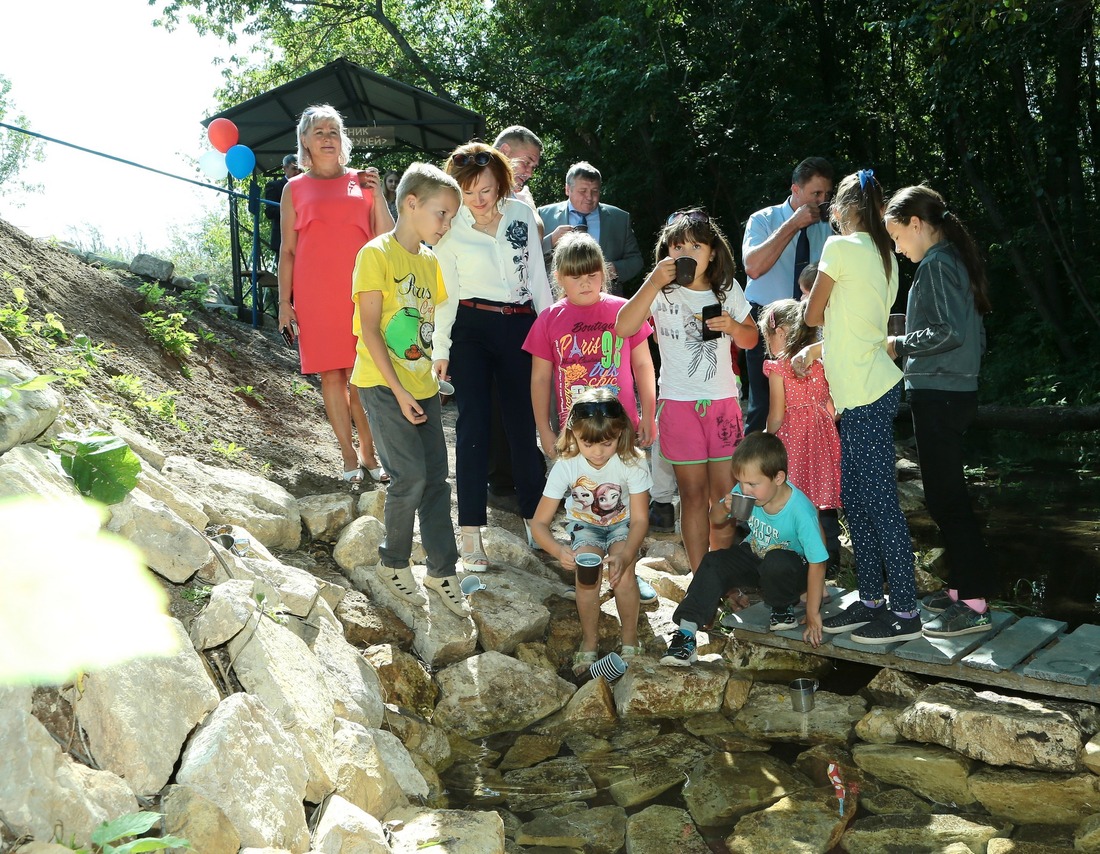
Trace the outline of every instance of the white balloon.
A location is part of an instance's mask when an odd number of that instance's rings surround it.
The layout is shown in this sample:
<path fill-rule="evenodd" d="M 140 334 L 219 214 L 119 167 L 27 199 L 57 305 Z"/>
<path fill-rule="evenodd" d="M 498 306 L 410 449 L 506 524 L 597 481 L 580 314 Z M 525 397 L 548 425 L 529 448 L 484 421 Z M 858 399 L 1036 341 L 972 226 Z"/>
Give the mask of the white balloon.
<path fill-rule="evenodd" d="M 218 181 L 225 179 L 228 174 L 228 170 L 225 158 L 225 154 L 216 150 L 211 150 L 201 155 L 198 161 L 200 170 L 208 177 L 213 180 Z"/>

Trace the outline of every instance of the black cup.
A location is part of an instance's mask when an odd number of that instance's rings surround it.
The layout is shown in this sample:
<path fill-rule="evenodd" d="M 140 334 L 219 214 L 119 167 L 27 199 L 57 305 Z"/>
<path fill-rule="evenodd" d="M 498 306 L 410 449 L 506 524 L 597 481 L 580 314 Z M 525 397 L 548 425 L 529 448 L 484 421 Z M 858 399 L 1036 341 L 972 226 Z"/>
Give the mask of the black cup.
<path fill-rule="evenodd" d="M 576 577 L 578 585 L 589 587 L 597 584 L 600 579 L 602 568 L 602 557 L 592 553 L 580 553 L 575 557 L 576 567 Z"/>
<path fill-rule="evenodd" d="M 694 258 L 687 256 L 682 256 L 675 259 L 676 283 L 681 286 L 688 286 L 693 282 L 696 273 L 697 263 Z"/>
<path fill-rule="evenodd" d="M 573 231 L 577 233 L 586 233 L 590 230 L 586 224 L 579 224 L 573 227 Z"/>

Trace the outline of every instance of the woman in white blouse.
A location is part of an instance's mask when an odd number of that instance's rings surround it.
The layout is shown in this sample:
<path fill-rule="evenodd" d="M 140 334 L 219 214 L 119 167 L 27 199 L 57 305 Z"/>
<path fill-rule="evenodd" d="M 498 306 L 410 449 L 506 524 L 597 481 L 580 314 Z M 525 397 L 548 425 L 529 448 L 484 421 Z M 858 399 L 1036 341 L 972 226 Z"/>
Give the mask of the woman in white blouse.
<path fill-rule="evenodd" d="M 489 563 L 481 543 L 481 527 L 486 523 L 487 484 L 490 432 L 491 395 L 495 380 L 505 432 L 510 445 L 518 501 L 525 521 L 532 519 L 546 478 L 544 460 L 537 446 L 530 390 L 531 357 L 522 347 L 537 314 L 553 303 L 533 210 L 510 196 L 514 178 L 508 159 L 489 145 L 476 142 L 458 147 L 448 159 L 444 169 L 457 180 L 463 191 L 463 205 L 434 250 L 441 268 L 448 299 L 437 307 L 432 342 L 436 374 L 453 382 L 457 407 L 456 487 L 462 540 L 460 552 L 465 571 L 484 571 Z"/>

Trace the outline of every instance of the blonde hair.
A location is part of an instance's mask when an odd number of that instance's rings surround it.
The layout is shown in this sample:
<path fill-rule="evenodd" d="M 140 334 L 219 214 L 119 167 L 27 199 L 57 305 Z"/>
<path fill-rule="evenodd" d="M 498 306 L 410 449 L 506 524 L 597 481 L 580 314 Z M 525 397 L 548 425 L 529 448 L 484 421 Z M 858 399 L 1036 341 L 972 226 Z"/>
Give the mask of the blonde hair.
<path fill-rule="evenodd" d="M 805 314 L 808 302 L 791 299 L 783 299 L 771 303 L 760 310 L 757 323 L 762 339 L 772 359 L 790 359 L 807 345 L 815 343 L 817 339 L 817 328 L 806 325 Z M 788 330 L 786 345 L 781 353 L 771 353 L 768 343 L 769 336 L 779 328 L 784 328 Z"/>
<path fill-rule="evenodd" d="M 554 250 L 552 261 L 552 274 L 556 281 L 558 276 L 584 276 L 598 271 L 603 274 L 602 290 L 606 290 L 607 276 L 606 262 L 601 247 L 588 233 L 571 232 L 559 240 Z"/>
<path fill-rule="evenodd" d="M 573 399 L 567 420 L 555 446 L 561 458 L 572 458 L 580 453 L 579 440 L 591 444 L 617 439 L 616 453 L 624 463 L 633 464 L 644 458 L 635 446 L 635 433 L 631 422 L 617 396 L 606 388 L 587 389 Z M 596 413 L 584 411 L 594 404 L 603 411 Z"/>
<path fill-rule="evenodd" d="M 343 117 L 335 108 L 328 104 L 308 106 L 301 115 L 297 130 L 298 145 L 297 158 L 299 166 L 304 170 L 308 170 L 312 166 L 311 156 L 303 140 L 313 127 L 323 121 L 331 121 L 335 123 L 339 131 L 341 151 L 338 162 L 342 167 L 349 162 L 352 148 L 352 143 L 345 130 Z"/>
<path fill-rule="evenodd" d="M 419 199 L 428 199 L 444 189 L 452 191 L 460 205 L 462 197 L 461 190 L 456 180 L 435 165 L 417 162 L 410 164 L 402 176 L 395 193 L 396 203 L 400 210 L 406 198 L 411 194 Z"/>

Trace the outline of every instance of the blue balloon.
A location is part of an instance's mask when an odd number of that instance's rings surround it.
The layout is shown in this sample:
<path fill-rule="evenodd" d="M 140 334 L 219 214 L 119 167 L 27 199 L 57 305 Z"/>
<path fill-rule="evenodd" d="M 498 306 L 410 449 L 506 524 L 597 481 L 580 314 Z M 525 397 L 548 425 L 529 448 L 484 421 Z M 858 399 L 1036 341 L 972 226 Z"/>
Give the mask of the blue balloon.
<path fill-rule="evenodd" d="M 255 155 L 249 147 L 238 143 L 230 148 L 225 154 L 225 160 L 229 173 L 238 180 L 242 180 L 251 175 L 256 163 Z"/>

